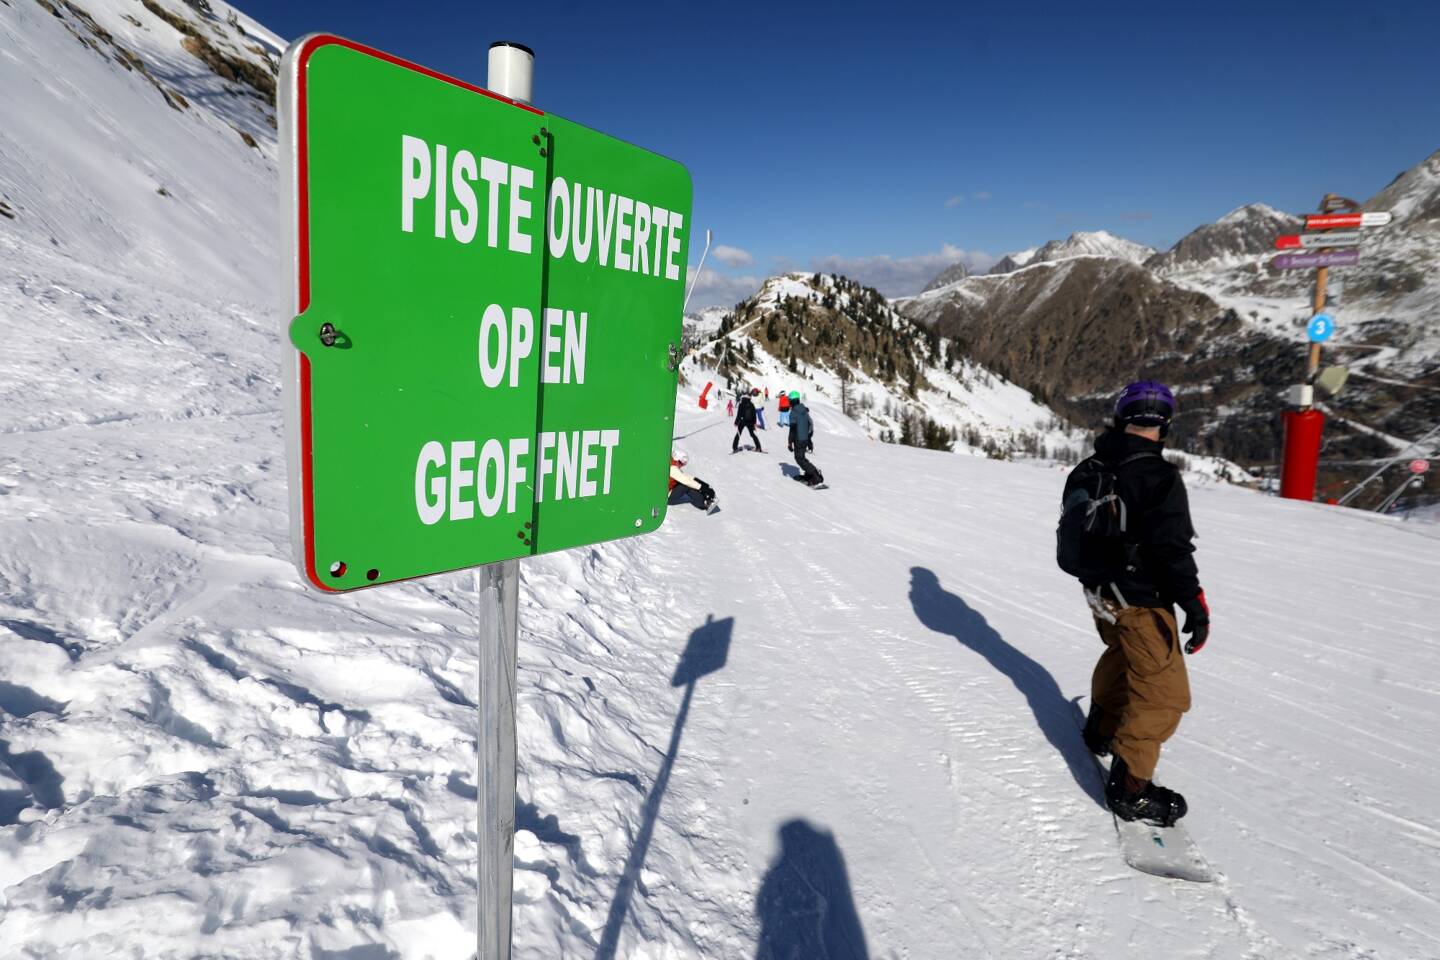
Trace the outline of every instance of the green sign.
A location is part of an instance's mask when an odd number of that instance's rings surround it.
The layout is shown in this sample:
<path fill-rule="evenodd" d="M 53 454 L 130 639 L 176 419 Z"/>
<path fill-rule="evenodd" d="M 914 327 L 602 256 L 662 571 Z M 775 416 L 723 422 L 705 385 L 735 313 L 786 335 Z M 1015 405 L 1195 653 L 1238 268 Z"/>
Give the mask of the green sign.
<path fill-rule="evenodd" d="M 298 563 L 310 582 L 325 590 L 346 590 L 604 541 L 654 530 L 664 521 L 676 382 L 671 356 L 679 341 L 693 189 L 683 166 L 605 135 L 339 38 L 317 35 L 295 42 L 285 56 L 282 115 L 294 274 L 286 379 L 292 520 Z"/>

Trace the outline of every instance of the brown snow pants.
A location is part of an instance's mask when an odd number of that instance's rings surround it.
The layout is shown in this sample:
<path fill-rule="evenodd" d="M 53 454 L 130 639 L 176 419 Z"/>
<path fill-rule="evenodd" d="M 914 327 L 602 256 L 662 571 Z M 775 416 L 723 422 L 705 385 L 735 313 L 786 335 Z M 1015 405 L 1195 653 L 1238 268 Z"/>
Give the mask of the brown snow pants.
<path fill-rule="evenodd" d="M 1106 648 L 1096 665 L 1092 679 L 1092 702 L 1100 712 L 1099 733 L 1101 737 L 1113 736 L 1112 752 L 1124 760 L 1131 775 L 1140 780 L 1152 780 L 1162 744 L 1175 733 L 1183 713 L 1192 706 L 1188 678 L 1175 617 L 1169 608 L 1127 607 L 1101 601 L 1117 622 L 1112 624 L 1096 615 L 1096 625 Z"/>

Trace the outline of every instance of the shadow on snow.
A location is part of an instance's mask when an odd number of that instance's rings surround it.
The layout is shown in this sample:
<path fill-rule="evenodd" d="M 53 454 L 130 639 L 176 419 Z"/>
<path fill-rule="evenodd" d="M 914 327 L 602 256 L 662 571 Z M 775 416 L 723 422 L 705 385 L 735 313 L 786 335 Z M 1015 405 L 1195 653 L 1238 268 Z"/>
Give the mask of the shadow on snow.
<path fill-rule="evenodd" d="M 1094 764 L 1080 736 L 1084 718 L 1077 702 L 1066 699 L 1052 675 L 1040 664 L 1004 640 L 988 623 L 984 617 L 958 596 L 945 590 L 930 569 L 912 566 L 910 598 L 917 619 L 931 630 L 953 636 L 964 646 L 983 656 L 996 670 L 1005 675 L 1026 699 L 1042 733 L 1064 760 L 1077 785 L 1099 806 L 1105 808 L 1103 789 L 1096 779 Z"/>
<path fill-rule="evenodd" d="M 716 621 L 712 615 L 692 633 L 672 679 L 672 687 L 685 686 L 685 693 L 673 727 L 671 739 L 662 764 L 642 809 L 642 821 L 613 898 L 595 960 L 614 960 L 620 935 L 652 838 L 661 803 L 666 792 L 697 681 L 707 675 L 724 668 L 733 632 L 734 619 L 729 617 Z"/>

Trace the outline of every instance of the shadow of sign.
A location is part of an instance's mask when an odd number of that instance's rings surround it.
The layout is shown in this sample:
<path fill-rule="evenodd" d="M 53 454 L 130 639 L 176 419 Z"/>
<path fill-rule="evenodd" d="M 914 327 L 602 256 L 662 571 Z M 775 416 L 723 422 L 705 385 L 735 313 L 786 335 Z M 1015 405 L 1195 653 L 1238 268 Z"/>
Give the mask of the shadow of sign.
<path fill-rule="evenodd" d="M 708 614 L 706 622 L 691 634 L 671 682 L 673 686 L 685 686 L 685 693 L 673 727 L 670 743 L 659 771 L 643 807 L 641 828 L 637 834 L 612 902 L 595 960 L 614 960 L 620 934 L 653 834 L 661 802 L 666 792 L 697 681 L 701 678 L 722 669 L 726 663 L 733 631 L 734 618 L 715 619 Z"/>
<path fill-rule="evenodd" d="M 832 834 L 799 819 L 788 821 L 779 828 L 780 854 L 767 873 L 757 897 L 756 908 L 761 927 L 755 960 L 868 960 L 869 956 L 863 929 L 855 906 L 845 863 Z"/>

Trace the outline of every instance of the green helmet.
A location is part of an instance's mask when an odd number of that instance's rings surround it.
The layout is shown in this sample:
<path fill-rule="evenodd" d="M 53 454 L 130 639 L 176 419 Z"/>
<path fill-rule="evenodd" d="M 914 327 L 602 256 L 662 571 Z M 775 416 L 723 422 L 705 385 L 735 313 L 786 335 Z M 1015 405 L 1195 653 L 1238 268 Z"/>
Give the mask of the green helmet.
<path fill-rule="evenodd" d="M 788 396 L 791 401 L 797 401 L 801 399 L 800 391 L 791 390 Z"/>

